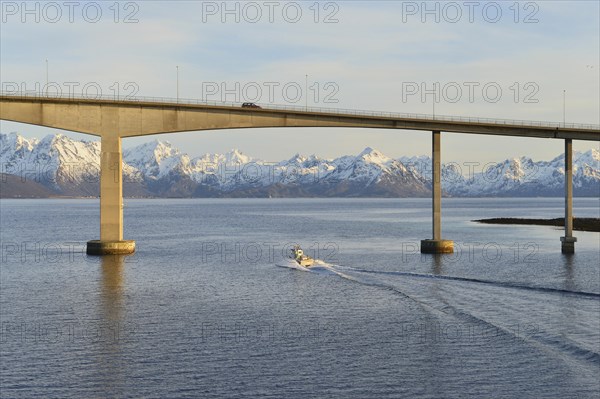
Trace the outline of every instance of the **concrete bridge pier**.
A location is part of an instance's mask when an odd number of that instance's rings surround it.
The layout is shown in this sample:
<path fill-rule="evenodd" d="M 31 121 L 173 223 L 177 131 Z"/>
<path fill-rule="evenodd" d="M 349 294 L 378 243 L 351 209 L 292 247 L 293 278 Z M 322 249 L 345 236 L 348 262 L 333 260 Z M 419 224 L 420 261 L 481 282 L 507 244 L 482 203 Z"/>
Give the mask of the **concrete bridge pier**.
<path fill-rule="evenodd" d="M 421 252 L 434 254 L 447 253 L 453 253 L 454 249 L 454 244 L 452 240 L 445 240 L 441 238 L 441 150 L 441 136 L 440 131 L 432 131 L 432 189 L 433 239 L 421 240 Z"/>
<path fill-rule="evenodd" d="M 565 236 L 561 238 L 561 252 L 565 254 L 571 254 L 575 252 L 575 243 L 578 239 L 573 236 L 573 187 L 572 178 L 573 174 L 572 165 L 572 139 L 565 139 Z"/>
<path fill-rule="evenodd" d="M 100 240 L 92 240 L 87 243 L 87 255 L 117 255 L 130 254 L 135 251 L 135 241 L 123 240 L 123 200 L 122 191 L 123 187 L 122 178 L 122 157 L 121 138 L 116 134 L 102 134 L 101 139 L 100 184 Z"/>

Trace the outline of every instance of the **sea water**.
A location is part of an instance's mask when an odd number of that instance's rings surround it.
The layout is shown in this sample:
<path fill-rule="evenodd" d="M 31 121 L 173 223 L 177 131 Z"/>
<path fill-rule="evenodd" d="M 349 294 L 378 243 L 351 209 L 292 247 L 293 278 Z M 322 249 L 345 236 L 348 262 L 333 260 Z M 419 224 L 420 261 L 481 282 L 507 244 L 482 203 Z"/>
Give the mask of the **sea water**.
<path fill-rule="evenodd" d="M 600 233 L 577 232 L 576 252 L 572 257 L 560 254 L 561 229 L 545 226 L 483 225 L 470 220 L 492 217 L 554 218 L 563 216 L 562 199 L 443 199 L 443 238 L 455 240 L 454 255 L 420 255 L 418 242 L 431 236 L 431 202 L 426 199 L 259 199 L 125 200 L 125 239 L 136 239 L 137 251 L 134 256 L 97 258 L 85 256 L 85 241 L 99 238 L 99 205 L 97 200 L 2 200 L 0 204 L 2 253 L 0 273 L 0 397 L 5 398 L 239 398 L 463 398 L 467 397 L 596 398 L 600 391 Z M 301 244 L 307 254 L 321 260 L 309 272 L 283 267 L 290 245 Z M 575 217 L 599 217 L 599 199 L 575 199 Z"/>

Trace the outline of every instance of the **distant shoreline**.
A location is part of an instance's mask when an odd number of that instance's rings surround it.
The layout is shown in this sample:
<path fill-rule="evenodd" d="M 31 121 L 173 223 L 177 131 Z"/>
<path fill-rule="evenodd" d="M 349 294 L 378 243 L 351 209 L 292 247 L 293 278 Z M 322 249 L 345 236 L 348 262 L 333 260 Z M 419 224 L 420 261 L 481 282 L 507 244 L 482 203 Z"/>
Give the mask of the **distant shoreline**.
<path fill-rule="evenodd" d="M 549 226 L 564 227 L 564 218 L 544 219 L 514 218 L 491 218 L 487 219 L 473 220 L 473 222 L 488 224 L 517 225 L 540 225 Z M 600 232 L 600 218 L 573 218 L 573 229 L 579 231 Z"/>

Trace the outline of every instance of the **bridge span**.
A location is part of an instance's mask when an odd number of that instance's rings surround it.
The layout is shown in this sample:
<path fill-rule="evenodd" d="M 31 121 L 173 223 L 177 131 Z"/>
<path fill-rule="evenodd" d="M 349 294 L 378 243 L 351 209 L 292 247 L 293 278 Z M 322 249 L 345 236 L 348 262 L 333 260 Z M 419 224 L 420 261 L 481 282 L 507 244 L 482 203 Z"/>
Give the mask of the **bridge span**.
<path fill-rule="evenodd" d="M 178 132 L 229 129 L 281 127 L 333 127 L 411 130 L 431 132 L 432 142 L 432 239 L 421 240 L 421 253 L 453 253 L 453 241 L 442 239 L 441 230 L 441 136 L 442 132 L 565 140 L 565 234 L 561 239 L 562 253 L 573 253 L 576 240 L 572 230 L 572 140 L 600 141 L 600 125 L 545 122 L 378 112 L 291 106 L 269 106 L 262 108 L 242 108 L 238 103 L 212 103 L 196 100 L 171 99 L 151 97 L 135 97 L 124 99 L 108 97 L 97 98 L 55 97 L 33 93 L 1 92 L 0 97 L 0 119 L 93 135 L 101 137 L 100 184 L 100 240 L 88 241 L 87 254 L 97 255 L 134 253 L 136 242 L 123 239 L 122 159 L 121 138 Z"/>

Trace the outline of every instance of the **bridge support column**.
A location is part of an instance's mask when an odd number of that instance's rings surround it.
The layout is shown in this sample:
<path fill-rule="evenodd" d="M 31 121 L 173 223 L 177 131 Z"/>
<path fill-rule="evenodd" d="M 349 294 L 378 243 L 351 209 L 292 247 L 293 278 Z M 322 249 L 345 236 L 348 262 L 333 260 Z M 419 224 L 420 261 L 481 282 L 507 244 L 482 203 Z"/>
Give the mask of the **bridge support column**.
<path fill-rule="evenodd" d="M 454 245 L 453 241 L 449 240 L 445 240 L 441 238 L 441 154 L 441 135 L 440 131 L 432 131 L 432 215 L 433 221 L 432 225 L 433 231 L 433 239 L 421 240 L 421 253 L 428 253 L 437 254 L 444 253 L 453 253 Z"/>
<path fill-rule="evenodd" d="M 87 242 L 87 255 L 103 255 L 130 254 L 135 251 L 135 241 L 123 241 L 123 233 L 122 158 L 121 138 L 116 135 L 104 134 L 101 139 L 100 182 L 100 239 Z"/>
<path fill-rule="evenodd" d="M 573 204 L 573 190 L 572 177 L 573 173 L 572 166 L 572 139 L 565 139 L 565 236 L 561 238 L 561 252 L 565 254 L 571 254 L 575 252 L 575 243 L 578 239 L 573 236 L 573 212 L 572 208 Z"/>

